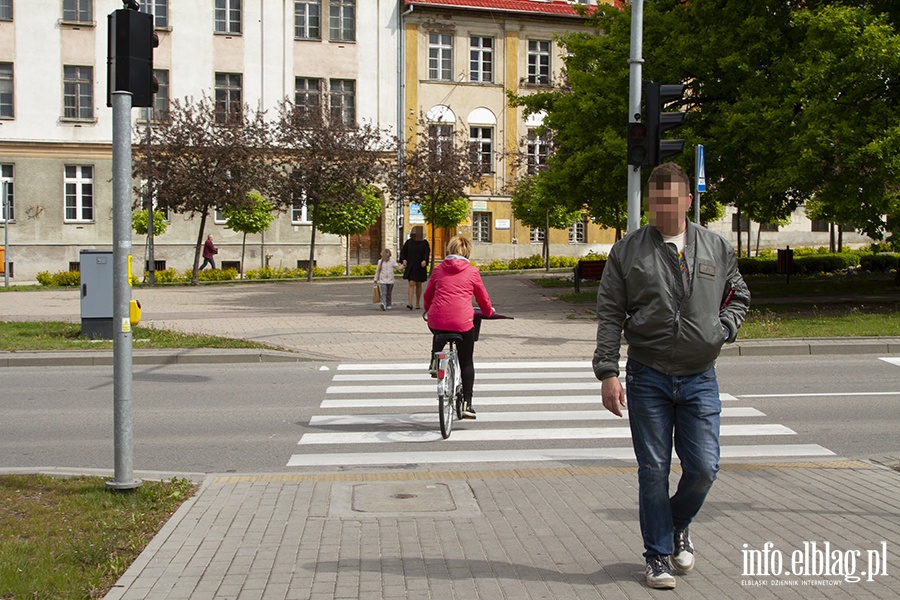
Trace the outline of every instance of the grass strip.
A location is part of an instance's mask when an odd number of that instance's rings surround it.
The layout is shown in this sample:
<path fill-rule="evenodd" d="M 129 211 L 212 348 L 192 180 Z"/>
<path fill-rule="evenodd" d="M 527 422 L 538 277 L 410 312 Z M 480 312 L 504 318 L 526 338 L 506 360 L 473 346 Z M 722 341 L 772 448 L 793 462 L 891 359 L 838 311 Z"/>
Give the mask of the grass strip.
<path fill-rule="evenodd" d="M 0 351 L 82 350 L 88 349 L 99 350 L 114 348 L 112 340 L 94 340 L 82 337 L 80 323 L 57 322 L 0 322 Z M 189 334 L 151 327 L 135 326 L 132 331 L 133 349 L 209 348 L 247 348 L 282 350 L 284 349 L 245 340 L 198 334 Z"/>
<path fill-rule="evenodd" d="M 144 482 L 140 487 L 126 492 L 109 490 L 101 477 L 60 478 L 42 475 L 5 475 L 0 478 L 0 598 L 43 598 L 61 600 L 103 597 L 180 505 L 195 492 L 196 487 L 192 482 L 182 479 L 160 482 Z"/>

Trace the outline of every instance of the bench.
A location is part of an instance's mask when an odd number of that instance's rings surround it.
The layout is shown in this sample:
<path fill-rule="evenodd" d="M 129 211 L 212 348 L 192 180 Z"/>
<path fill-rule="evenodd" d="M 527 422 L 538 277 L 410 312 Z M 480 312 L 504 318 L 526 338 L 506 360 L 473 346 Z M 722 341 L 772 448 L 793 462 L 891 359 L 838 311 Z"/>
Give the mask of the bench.
<path fill-rule="evenodd" d="M 600 280 L 607 260 L 579 260 L 578 264 L 574 268 L 574 279 L 575 293 L 580 292 L 580 285 L 582 280 Z"/>

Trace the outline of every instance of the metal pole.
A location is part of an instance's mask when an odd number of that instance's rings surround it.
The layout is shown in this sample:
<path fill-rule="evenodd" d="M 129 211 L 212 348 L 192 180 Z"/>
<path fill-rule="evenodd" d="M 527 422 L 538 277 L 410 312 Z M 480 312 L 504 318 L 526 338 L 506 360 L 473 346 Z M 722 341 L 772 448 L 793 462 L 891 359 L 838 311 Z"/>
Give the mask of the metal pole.
<path fill-rule="evenodd" d="M 631 45 L 629 63 L 630 67 L 629 90 L 629 123 L 641 122 L 642 72 L 642 39 L 643 17 L 643 0 L 632 0 Z M 631 233 L 640 229 L 641 189 L 641 167 L 629 165 L 627 185 L 627 233 Z"/>
<path fill-rule="evenodd" d="M 147 134 L 147 158 L 148 168 L 147 191 L 149 199 L 147 208 L 148 214 L 148 269 L 149 275 L 148 282 L 151 287 L 155 284 L 155 265 L 154 246 L 155 232 L 154 209 L 154 198 L 152 185 L 151 166 L 151 125 L 153 113 L 153 107 L 147 107 L 146 112 Z"/>
<path fill-rule="evenodd" d="M 141 486 L 141 481 L 133 478 L 132 385 L 132 335 L 130 321 L 130 311 L 131 291 L 128 279 L 128 262 L 132 251 L 131 234 L 131 187 L 132 171 L 131 148 L 131 121 L 132 93 L 122 91 L 116 91 L 111 94 L 113 115 L 113 286 L 113 290 L 114 432 L 115 470 L 114 480 L 106 483 L 107 487 L 118 490 L 129 490 Z"/>
<path fill-rule="evenodd" d="M 0 183 L 0 192 L 2 192 L 3 203 L 4 227 L 4 286 L 9 288 L 9 260 L 8 237 L 8 232 L 10 220 L 9 203 L 8 182 L 4 182 Z"/>

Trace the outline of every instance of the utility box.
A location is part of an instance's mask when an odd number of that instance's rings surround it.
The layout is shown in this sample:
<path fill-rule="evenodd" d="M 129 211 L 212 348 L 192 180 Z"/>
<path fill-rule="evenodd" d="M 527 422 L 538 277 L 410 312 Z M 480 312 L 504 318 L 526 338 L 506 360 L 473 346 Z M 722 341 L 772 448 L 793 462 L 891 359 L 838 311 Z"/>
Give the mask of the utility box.
<path fill-rule="evenodd" d="M 113 339 L 114 295 L 114 267 L 113 252 L 105 250 L 80 250 L 81 317 L 82 336 L 89 338 Z"/>

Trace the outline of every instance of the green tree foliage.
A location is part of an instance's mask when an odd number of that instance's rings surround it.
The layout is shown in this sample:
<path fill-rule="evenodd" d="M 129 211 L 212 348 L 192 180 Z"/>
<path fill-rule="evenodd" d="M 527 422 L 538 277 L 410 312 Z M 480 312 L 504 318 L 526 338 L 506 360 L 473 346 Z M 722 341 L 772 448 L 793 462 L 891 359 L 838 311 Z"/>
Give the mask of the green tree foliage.
<path fill-rule="evenodd" d="M 359 192 L 363 199 L 362 203 L 350 202 L 343 204 L 321 204 L 315 209 L 317 213 L 316 220 L 318 228 L 325 233 L 344 236 L 346 240 L 345 272 L 350 276 L 350 249 L 349 236 L 361 234 L 377 222 L 383 211 L 383 204 L 376 188 L 370 185 L 365 185 Z"/>
<path fill-rule="evenodd" d="M 543 255 L 545 269 L 549 270 L 549 232 L 550 228 L 561 229 L 567 229 L 582 215 L 582 210 L 570 210 L 564 205 L 559 204 L 556 199 L 548 190 L 544 181 L 545 172 L 520 179 L 511 198 L 511 204 L 513 215 L 525 225 L 533 229 L 540 229 L 544 231 Z"/>
<path fill-rule="evenodd" d="M 258 192 L 249 192 L 248 197 L 248 203 L 238 207 L 229 207 L 223 210 L 223 216 L 226 221 L 226 226 L 234 231 L 243 233 L 240 274 L 243 279 L 246 240 L 247 234 L 265 233 L 275 217 L 273 204 L 268 201 Z M 264 249 L 261 249 L 261 256 L 265 255 Z"/>
<path fill-rule="evenodd" d="M 147 235 L 149 231 L 148 225 L 149 221 L 148 211 L 145 209 L 141 209 L 132 211 L 132 227 L 136 234 L 141 235 Z M 167 230 L 168 224 L 162 211 L 154 211 L 153 216 L 154 223 L 153 232 L 154 236 L 162 235 Z"/>
<path fill-rule="evenodd" d="M 703 198 L 701 221 L 708 219 L 707 206 L 713 202 L 734 205 L 743 216 L 760 223 L 779 223 L 803 202 L 817 197 L 822 216 L 852 225 L 878 239 L 900 220 L 897 203 L 900 120 L 900 89 L 895 83 L 900 76 L 897 3 L 884 0 L 756 0 L 649 0 L 644 3 L 643 78 L 664 83 L 685 83 L 688 92 L 676 106 L 686 112 L 685 125 L 668 136 L 684 138 L 687 151 L 675 159 L 691 172 L 693 168 L 693 144 L 705 144 L 707 191 Z M 556 152 L 550 160 L 546 184 L 563 203 L 584 201 L 597 221 L 613 227 L 625 206 L 628 63 L 632 11 L 599 5 L 589 22 L 600 34 L 571 34 L 560 39 L 567 51 L 564 83 L 550 92 L 510 96 L 510 101 L 529 112 L 547 111 L 544 125 L 553 137 Z"/>

